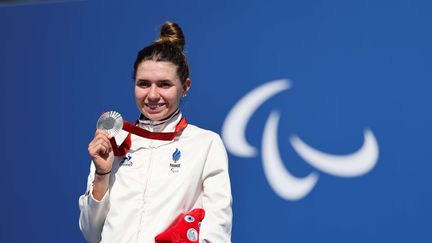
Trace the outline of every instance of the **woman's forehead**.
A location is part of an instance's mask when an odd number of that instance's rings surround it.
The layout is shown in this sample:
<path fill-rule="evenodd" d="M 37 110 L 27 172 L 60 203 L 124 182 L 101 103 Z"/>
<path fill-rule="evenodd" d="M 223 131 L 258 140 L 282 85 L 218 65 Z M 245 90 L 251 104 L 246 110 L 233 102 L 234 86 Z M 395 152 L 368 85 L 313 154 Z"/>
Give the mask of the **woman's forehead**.
<path fill-rule="evenodd" d="M 153 78 L 159 79 L 160 77 L 164 78 L 168 78 L 172 79 L 177 77 L 177 68 L 173 63 L 164 61 L 159 61 L 147 60 L 140 63 L 137 69 L 136 79 L 150 78 L 155 79 Z"/>

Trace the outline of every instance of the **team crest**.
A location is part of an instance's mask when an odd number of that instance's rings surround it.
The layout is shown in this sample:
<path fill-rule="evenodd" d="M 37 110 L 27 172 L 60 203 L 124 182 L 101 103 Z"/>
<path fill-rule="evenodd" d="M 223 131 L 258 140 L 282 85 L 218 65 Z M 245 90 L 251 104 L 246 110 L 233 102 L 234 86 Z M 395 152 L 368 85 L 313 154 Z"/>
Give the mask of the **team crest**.
<path fill-rule="evenodd" d="M 129 153 L 127 153 L 124 158 L 120 161 L 120 166 L 132 166 L 133 164 L 133 162 L 131 160 L 131 154 Z"/>
<path fill-rule="evenodd" d="M 176 149 L 172 155 L 172 160 L 174 161 L 170 163 L 170 170 L 174 173 L 176 173 L 180 171 L 180 169 L 181 163 L 179 162 L 181 155 L 181 153 L 179 149 L 177 147 Z"/>

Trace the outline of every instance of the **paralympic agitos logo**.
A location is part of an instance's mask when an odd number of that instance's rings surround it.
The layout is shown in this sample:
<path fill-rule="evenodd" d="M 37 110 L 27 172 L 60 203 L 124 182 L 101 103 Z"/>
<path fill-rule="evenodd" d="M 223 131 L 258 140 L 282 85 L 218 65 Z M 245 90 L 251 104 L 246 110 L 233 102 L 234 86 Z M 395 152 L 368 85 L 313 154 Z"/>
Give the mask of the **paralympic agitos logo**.
<path fill-rule="evenodd" d="M 342 155 L 336 155 L 323 152 L 313 148 L 307 144 L 299 137 L 295 135 L 291 135 L 289 141 L 294 150 L 304 161 L 308 163 L 317 170 L 302 178 L 296 177 L 285 167 L 278 150 L 277 138 L 279 118 L 279 112 L 275 109 L 270 114 L 265 125 L 261 145 L 261 157 L 265 175 L 271 187 L 275 193 L 286 200 L 295 201 L 307 196 L 317 183 L 319 178 L 319 171 L 338 177 L 355 177 L 363 175 L 372 170 L 378 161 L 379 150 L 377 141 L 372 131 L 366 128 L 364 131 L 364 141 L 362 146 L 356 151 L 350 154 Z M 228 150 L 233 154 L 240 157 L 255 157 L 257 154 L 257 149 L 249 144 L 245 138 L 246 126 L 251 117 L 261 104 L 276 94 L 283 91 L 291 88 L 291 80 L 282 79 L 269 82 L 258 87 L 251 91 L 238 101 L 228 114 L 224 122 L 222 130 L 222 136 Z"/>

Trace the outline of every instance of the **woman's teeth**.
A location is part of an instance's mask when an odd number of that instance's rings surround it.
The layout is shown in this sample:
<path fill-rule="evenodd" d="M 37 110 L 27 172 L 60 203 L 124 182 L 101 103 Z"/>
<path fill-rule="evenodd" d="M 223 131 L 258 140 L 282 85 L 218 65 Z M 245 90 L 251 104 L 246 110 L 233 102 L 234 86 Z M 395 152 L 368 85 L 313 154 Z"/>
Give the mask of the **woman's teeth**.
<path fill-rule="evenodd" d="M 155 109 L 162 106 L 164 104 L 147 104 L 148 107 L 152 109 Z"/>

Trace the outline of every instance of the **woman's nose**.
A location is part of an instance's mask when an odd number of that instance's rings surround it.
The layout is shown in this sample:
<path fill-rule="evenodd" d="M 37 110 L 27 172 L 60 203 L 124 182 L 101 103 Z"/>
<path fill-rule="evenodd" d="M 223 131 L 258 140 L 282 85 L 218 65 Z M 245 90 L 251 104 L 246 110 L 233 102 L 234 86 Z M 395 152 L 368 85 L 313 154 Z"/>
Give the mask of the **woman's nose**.
<path fill-rule="evenodd" d="M 153 85 L 149 88 L 148 99 L 152 100 L 159 99 L 159 94 L 158 89 L 156 85 Z"/>

